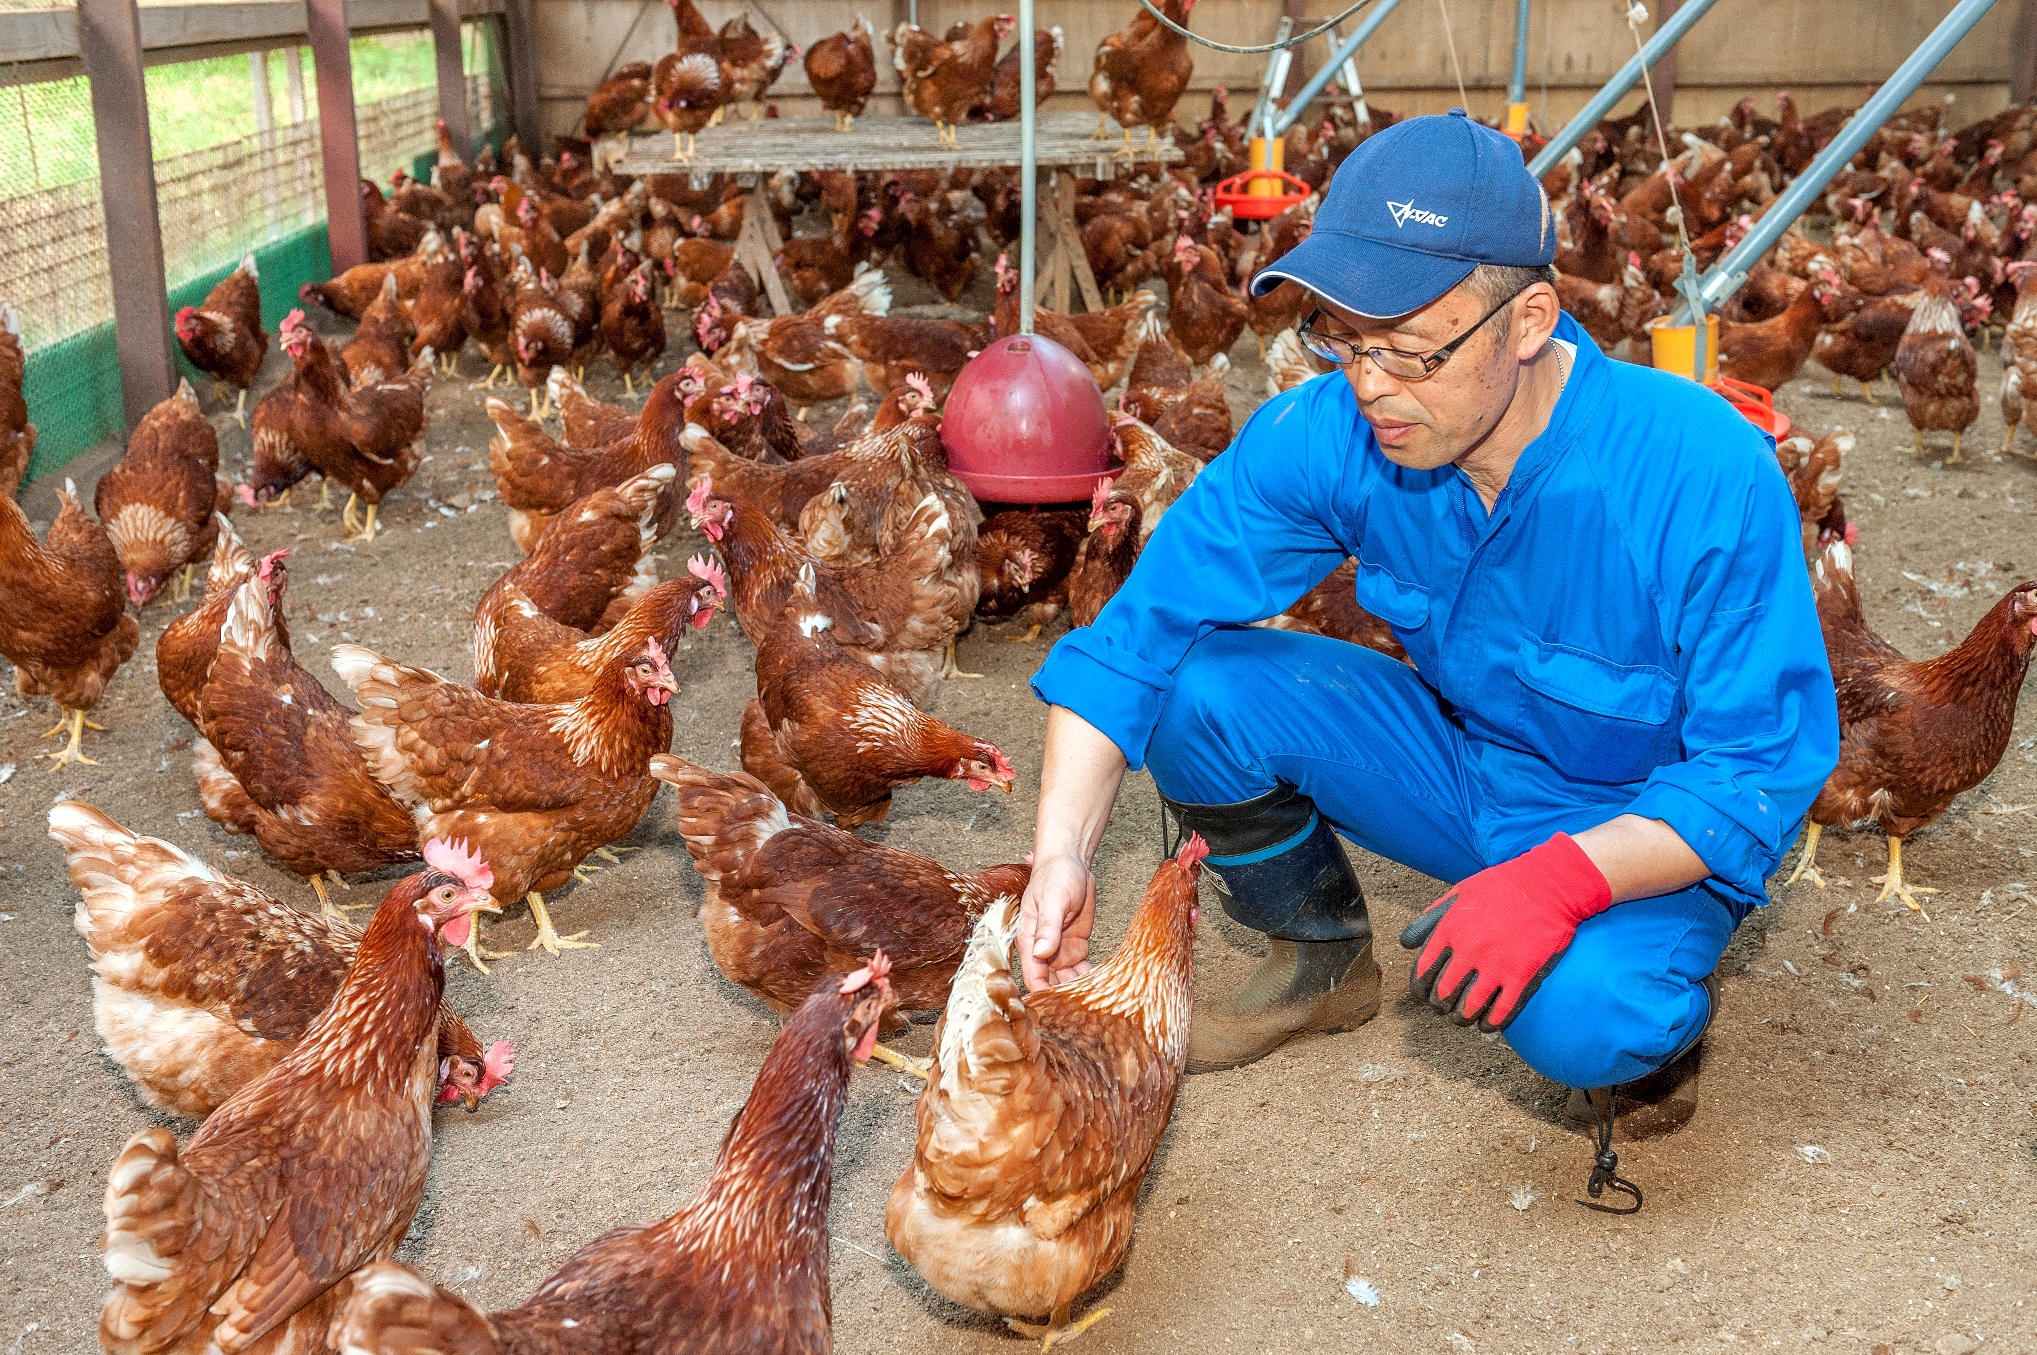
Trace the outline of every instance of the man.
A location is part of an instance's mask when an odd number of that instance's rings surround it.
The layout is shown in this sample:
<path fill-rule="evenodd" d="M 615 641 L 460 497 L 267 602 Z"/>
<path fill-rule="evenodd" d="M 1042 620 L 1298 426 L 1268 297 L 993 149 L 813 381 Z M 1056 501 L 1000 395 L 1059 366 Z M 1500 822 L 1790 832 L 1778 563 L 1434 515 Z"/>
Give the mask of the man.
<path fill-rule="evenodd" d="M 1095 897 L 1089 864 L 1126 768 L 1148 767 L 1175 819 L 1204 836 L 1227 914 L 1267 937 L 1267 957 L 1237 995 L 1195 1011 L 1190 1071 L 1250 1063 L 1297 1033 L 1351 1029 L 1377 1013 L 1381 984 L 1364 897 L 1338 837 L 1455 885 L 1400 936 L 1415 956 L 1410 988 L 1458 1022 L 1500 1032 L 1531 1067 L 1574 1090 L 1572 1113 L 1597 1120 L 1615 1088 L 1668 1129 L 1694 1110 L 1698 1043 L 1716 1009 L 1715 965 L 1837 759 L 1837 710 L 1790 495 L 1768 438 L 1696 383 L 1606 358 L 1561 309 L 1551 283 L 1556 223 L 1513 143 L 1456 111 L 1401 123 L 1366 140 L 1338 171 L 1307 240 L 1254 280 L 1256 293 L 1293 278 L 1318 301 L 1303 338 L 1340 369 L 1269 401 L 1167 513 L 1126 585 L 1091 626 L 1064 637 L 1033 681 L 1049 712 L 1034 862 L 1018 939 L 1029 984 L 1058 982 L 1085 970 Z M 1414 665 L 1324 637 L 1245 626 L 1281 612 L 1350 555 L 1358 557 L 1357 600 L 1391 625 Z"/>

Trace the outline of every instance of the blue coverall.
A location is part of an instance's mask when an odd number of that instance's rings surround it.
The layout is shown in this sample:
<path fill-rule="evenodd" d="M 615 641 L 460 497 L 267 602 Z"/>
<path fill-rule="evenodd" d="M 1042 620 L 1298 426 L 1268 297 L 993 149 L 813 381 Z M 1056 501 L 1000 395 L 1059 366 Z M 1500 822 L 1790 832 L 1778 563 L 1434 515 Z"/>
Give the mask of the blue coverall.
<path fill-rule="evenodd" d="M 1587 922 L 1505 1036 L 1532 1069 L 1573 1088 L 1618 1085 L 1658 1068 L 1702 1031 L 1710 1013 L 1703 987 L 1740 920 L 1766 897 L 1765 884 L 1838 756 L 1837 703 L 1801 550 L 1798 515 L 1769 440 L 1716 395 L 1678 377 L 1607 359 L 1566 314 L 1555 333 L 1577 353 L 1547 430 L 1524 450 L 1490 514 L 1461 470 L 1410 471 L 1385 459 L 1341 374 L 1328 374 L 1267 402 L 1161 520 L 1128 581 L 1093 624 L 1063 637 L 1032 682 L 1039 698 L 1081 714 L 1177 802 L 1228 805 L 1291 784 L 1349 841 L 1449 883 L 1517 855 L 1561 831 L 1574 834 L 1627 812 L 1667 822 L 1713 872 L 1689 890 L 1617 905 Z M 1415 667 L 1334 639 L 1245 626 L 1281 612 L 1349 556 L 1358 557 L 1357 601 L 1390 624 Z"/>

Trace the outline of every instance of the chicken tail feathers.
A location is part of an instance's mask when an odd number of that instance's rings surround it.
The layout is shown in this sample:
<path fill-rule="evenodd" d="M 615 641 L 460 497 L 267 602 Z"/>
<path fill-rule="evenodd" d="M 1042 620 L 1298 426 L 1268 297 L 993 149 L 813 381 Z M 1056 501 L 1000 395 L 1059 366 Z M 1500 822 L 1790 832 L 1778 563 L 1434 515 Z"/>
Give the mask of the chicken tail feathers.
<path fill-rule="evenodd" d="M 999 1076 L 1000 1068 L 1024 1062 L 1037 1052 L 1039 1038 L 1009 969 L 1020 916 L 1019 897 L 1008 894 L 993 902 L 977 921 L 950 992 L 941 1028 L 938 1058 L 940 1086 L 951 1093 L 966 1085 L 995 1095 L 1007 1079 Z"/>
<path fill-rule="evenodd" d="M 726 874 L 736 872 L 772 838 L 792 827 L 785 805 L 761 781 L 747 774 L 724 774 L 701 767 L 668 753 L 652 756 L 648 768 L 654 777 L 673 786 L 676 792 L 676 825 L 701 876 L 718 884 Z"/>
<path fill-rule="evenodd" d="M 174 880 L 192 878 L 213 882 L 218 879 L 210 869 L 172 844 L 131 832 L 94 807 L 78 801 L 61 801 L 49 811 L 49 834 L 66 851 L 69 873 L 80 894 L 73 921 L 94 957 L 125 940 L 124 933 L 148 897 L 159 894 Z"/>
<path fill-rule="evenodd" d="M 463 1299 L 434 1284 L 400 1263 L 382 1262 L 363 1267 L 350 1278 L 351 1289 L 335 1325 L 335 1346 L 342 1355 L 490 1355 L 502 1349 L 496 1332 L 487 1318 Z"/>
<path fill-rule="evenodd" d="M 1860 600 L 1854 575 L 1850 547 L 1843 541 L 1835 541 L 1824 550 L 1814 567 L 1813 580 L 1816 604 L 1821 619 L 1828 626 L 1836 622 L 1857 625 L 1863 624 Z"/>
<path fill-rule="evenodd" d="M 163 1127 L 144 1130 L 130 1139 L 111 1167 L 103 1203 L 107 1226 L 103 1260 L 115 1284 L 103 1305 L 100 1329 L 102 1347 L 115 1355 L 160 1349 L 207 1320 L 207 1306 L 245 1260 L 230 1224 L 212 1237 L 201 1182 L 181 1161 L 175 1137 Z"/>

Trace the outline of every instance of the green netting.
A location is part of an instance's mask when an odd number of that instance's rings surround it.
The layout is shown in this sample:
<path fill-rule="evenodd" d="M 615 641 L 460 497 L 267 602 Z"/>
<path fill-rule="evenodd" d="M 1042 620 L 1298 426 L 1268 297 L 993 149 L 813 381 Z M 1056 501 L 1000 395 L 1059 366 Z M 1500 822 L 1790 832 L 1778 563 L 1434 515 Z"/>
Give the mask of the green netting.
<path fill-rule="evenodd" d="M 32 479 L 58 469 L 103 439 L 122 432 L 124 416 L 113 323 L 109 321 L 28 351 L 23 391 L 40 436 L 27 478 Z M 331 276 L 326 229 L 322 222 L 254 250 L 261 277 L 264 325 L 272 331 L 297 303 L 297 290 L 303 283 Z M 226 265 L 170 289 L 170 308 L 197 304 L 234 265 Z M 178 370 L 202 390 L 207 379 L 177 353 Z"/>

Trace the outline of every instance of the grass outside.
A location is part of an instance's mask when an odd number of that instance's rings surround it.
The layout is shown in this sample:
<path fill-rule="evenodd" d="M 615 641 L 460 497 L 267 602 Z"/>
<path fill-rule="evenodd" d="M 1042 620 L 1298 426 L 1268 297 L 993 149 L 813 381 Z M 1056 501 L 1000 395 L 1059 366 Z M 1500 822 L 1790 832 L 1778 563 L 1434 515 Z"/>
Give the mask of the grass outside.
<path fill-rule="evenodd" d="M 0 199 L 92 178 L 97 170 L 89 87 L 84 77 L 0 89 Z M 254 133 L 254 88 L 247 56 L 241 55 L 153 67 L 145 71 L 153 153 L 159 161 Z M 435 83 L 434 52 L 428 33 L 359 36 L 351 43 L 355 100 L 363 104 Z M 288 119 L 285 66 L 292 49 L 274 51 L 268 64 L 271 104 L 279 119 Z M 486 70 L 487 53 L 476 25 L 466 25 L 466 70 Z M 316 118 L 316 92 L 309 49 L 300 47 L 307 118 Z"/>

